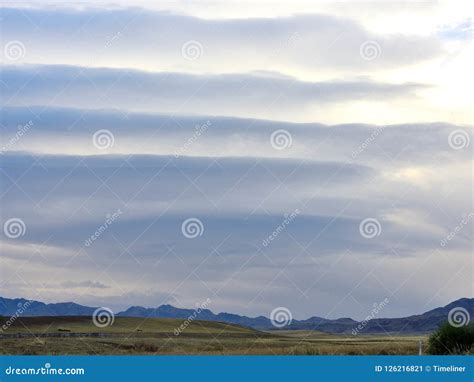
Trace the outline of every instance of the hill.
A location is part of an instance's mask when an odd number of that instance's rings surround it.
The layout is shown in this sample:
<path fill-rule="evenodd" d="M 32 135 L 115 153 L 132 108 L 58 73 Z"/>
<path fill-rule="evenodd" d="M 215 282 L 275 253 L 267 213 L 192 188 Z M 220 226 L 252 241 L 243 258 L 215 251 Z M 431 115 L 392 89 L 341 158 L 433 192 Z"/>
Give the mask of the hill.
<path fill-rule="evenodd" d="M 448 319 L 448 314 L 451 309 L 460 307 L 467 310 L 470 316 L 474 317 L 474 298 L 462 298 L 442 307 L 437 308 L 421 314 L 400 318 L 374 318 L 363 323 L 363 329 L 359 332 L 368 334 L 375 333 L 427 333 L 432 331 Z M 162 305 L 155 308 L 148 308 L 137 306 L 133 306 L 122 312 L 116 313 L 117 317 L 165 318 L 186 319 L 190 317 L 201 320 L 227 323 L 260 330 L 269 330 L 276 329 L 269 318 L 263 316 L 251 317 L 228 313 L 214 313 L 207 309 L 197 310 L 176 308 L 170 305 Z M 25 299 L 9 299 L 0 297 L 0 315 L 8 317 L 14 315 L 23 307 L 21 316 L 91 316 L 96 308 L 79 305 L 72 302 L 49 304 L 36 301 L 29 301 Z M 315 330 L 328 333 L 349 333 L 362 323 L 350 318 L 341 318 L 332 320 L 315 316 L 304 320 L 293 320 L 291 325 L 284 327 L 285 330 Z"/>
<path fill-rule="evenodd" d="M 90 316 L 43 316 L 41 317 L 19 317 L 5 330 L 0 334 L 0 354 L 51 355 L 91 354 L 95 355 L 180 354 L 196 354 L 203 355 L 218 354 L 247 355 L 251 354 L 272 355 L 288 355 L 345 354 L 417 354 L 419 341 L 426 341 L 426 336 L 391 336 L 363 335 L 358 337 L 295 330 L 287 331 L 274 331 L 270 333 L 219 322 L 195 320 L 187 323 L 183 319 L 165 318 L 118 317 L 109 325 L 97 328 Z M 176 328 L 183 328 L 179 333 Z"/>

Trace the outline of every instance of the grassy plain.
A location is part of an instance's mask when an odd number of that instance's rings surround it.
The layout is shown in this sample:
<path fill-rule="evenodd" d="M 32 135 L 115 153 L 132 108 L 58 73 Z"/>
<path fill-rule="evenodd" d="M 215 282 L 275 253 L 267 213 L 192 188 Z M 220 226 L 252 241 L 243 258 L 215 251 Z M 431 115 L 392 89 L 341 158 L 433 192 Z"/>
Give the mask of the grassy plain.
<path fill-rule="evenodd" d="M 426 346 L 427 336 L 365 335 L 336 335 L 312 331 L 269 331 L 263 332 L 224 323 L 194 320 L 178 334 L 175 330 L 185 323 L 180 319 L 134 318 L 116 317 L 113 325 L 102 328 L 95 327 L 90 317 L 32 317 L 30 318 L 18 318 L 13 325 L 7 328 L 0 337 L 0 354 L 44 354 L 53 355 L 76 354 L 124 355 L 133 354 L 205 354 L 246 355 L 255 354 L 268 355 L 326 355 L 331 354 L 340 355 L 347 354 L 356 355 L 377 354 L 400 355 L 417 354 L 420 339 Z"/>

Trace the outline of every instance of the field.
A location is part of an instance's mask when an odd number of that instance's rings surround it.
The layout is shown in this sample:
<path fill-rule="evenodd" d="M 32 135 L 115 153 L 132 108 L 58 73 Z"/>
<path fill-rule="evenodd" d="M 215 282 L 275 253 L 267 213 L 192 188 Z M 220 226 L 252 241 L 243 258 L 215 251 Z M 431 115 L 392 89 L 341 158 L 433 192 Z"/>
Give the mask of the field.
<path fill-rule="evenodd" d="M 30 317 L 18 319 L 0 335 L 0 354 L 49 354 L 53 355 L 78 354 L 124 355 L 129 354 L 221 354 L 302 355 L 351 354 L 355 355 L 376 354 L 404 355 L 417 354 L 420 339 L 426 346 L 427 336 L 356 335 L 335 335 L 312 331 L 279 331 L 263 332 L 223 323 L 204 321 L 193 321 L 179 333 L 175 330 L 184 324 L 184 320 L 174 319 L 151 319 L 116 317 L 113 325 L 102 328 L 95 327 L 90 317 Z"/>

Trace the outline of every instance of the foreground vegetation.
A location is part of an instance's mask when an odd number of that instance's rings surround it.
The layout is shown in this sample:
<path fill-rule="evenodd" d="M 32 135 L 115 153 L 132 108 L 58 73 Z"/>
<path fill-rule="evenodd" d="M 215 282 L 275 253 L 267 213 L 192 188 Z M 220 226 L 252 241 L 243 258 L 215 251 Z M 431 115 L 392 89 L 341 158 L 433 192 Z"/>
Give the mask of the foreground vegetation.
<path fill-rule="evenodd" d="M 472 354 L 474 351 L 474 325 L 455 327 L 446 322 L 445 324 L 441 327 L 429 337 L 429 353 L 439 355 L 455 355 Z"/>
<path fill-rule="evenodd" d="M 75 354 L 105 354 L 109 355 L 128 354 L 234 354 L 305 355 L 348 354 L 352 355 L 383 354 L 396 355 L 417 354 L 420 339 L 427 345 L 427 337 L 423 336 L 357 335 L 335 335 L 312 331 L 288 331 L 262 332 L 229 324 L 205 321 L 193 321 L 176 336 L 176 331 L 185 321 L 176 319 L 151 319 L 116 317 L 113 325 L 98 329 L 89 317 L 32 317 L 18 319 L 13 325 L 3 332 L 4 337 L 0 339 L 0 354 L 46 354 L 50 355 Z M 79 333 L 80 337 L 69 337 Z M 101 335 L 96 337 L 91 337 L 87 335 Z"/>

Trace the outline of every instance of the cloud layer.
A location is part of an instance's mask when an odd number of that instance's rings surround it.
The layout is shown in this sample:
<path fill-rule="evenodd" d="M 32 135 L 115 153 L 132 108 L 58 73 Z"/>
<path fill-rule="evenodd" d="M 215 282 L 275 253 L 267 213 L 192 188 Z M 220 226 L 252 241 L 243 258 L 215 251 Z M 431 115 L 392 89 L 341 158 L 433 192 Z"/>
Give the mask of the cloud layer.
<path fill-rule="evenodd" d="M 443 6 L 413 6 L 412 13 L 385 5 L 367 5 L 356 9 L 348 5 L 315 6 L 275 5 L 266 17 L 239 17 L 244 11 L 233 6 L 224 12 L 206 7 L 184 15 L 178 5 L 166 11 L 146 3 L 140 8 L 95 4 L 51 7 L 34 0 L 34 6 L 10 4 L 1 10 L 2 27 L 0 145 L 0 201 L 2 210 L 0 294 L 49 301 L 73 300 L 91 305 L 107 305 L 119 310 L 131 305 L 157 306 L 165 302 L 188 308 L 211 297 L 214 310 L 266 316 L 277 306 L 288 307 L 296 319 L 311 316 L 365 318 L 375 303 L 391 298 L 383 313 L 387 316 L 405 316 L 471 295 L 472 272 L 466 265 L 472 258 L 472 134 L 469 80 L 471 48 L 465 39 L 470 26 L 464 15 Z M 439 12 L 445 14 L 447 25 L 439 23 Z"/>
<path fill-rule="evenodd" d="M 159 70 L 171 70 L 176 67 L 182 70 L 228 72 L 253 70 L 258 67 L 276 71 L 285 71 L 289 68 L 306 71 L 327 70 L 335 67 L 363 71 L 412 64 L 443 54 L 441 44 L 436 38 L 405 35 L 382 35 L 367 31 L 364 27 L 349 19 L 327 15 L 304 15 L 274 18 L 230 19 L 205 19 L 184 15 L 140 9 L 104 9 L 87 7 L 81 10 L 69 8 L 43 9 L 2 9 L 5 40 L 20 40 L 25 44 L 26 52 L 23 62 L 67 64 L 86 66 L 120 66 Z M 377 41 L 380 58 L 369 68 L 360 53 L 361 44 L 368 41 Z M 198 42 L 187 53 L 183 46 L 190 41 Z M 197 57 L 199 61 L 186 59 Z"/>
<path fill-rule="evenodd" d="M 298 113 L 304 114 L 313 107 L 321 107 L 329 103 L 360 100 L 371 101 L 385 101 L 416 96 L 415 91 L 428 87 L 417 83 L 399 84 L 380 83 L 368 80 L 345 81 L 306 82 L 276 73 L 260 72 L 245 74 L 198 75 L 178 73 L 151 73 L 139 71 L 119 69 L 101 69 L 65 66 L 12 66 L 3 68 L 1 85 L 5 106 L 40 105 L 71 107 L 79 107 L 87 109 L 115 108 L 120 110 L 178 114 L 231 115 L 246 117 L 287 119 Z"/>

